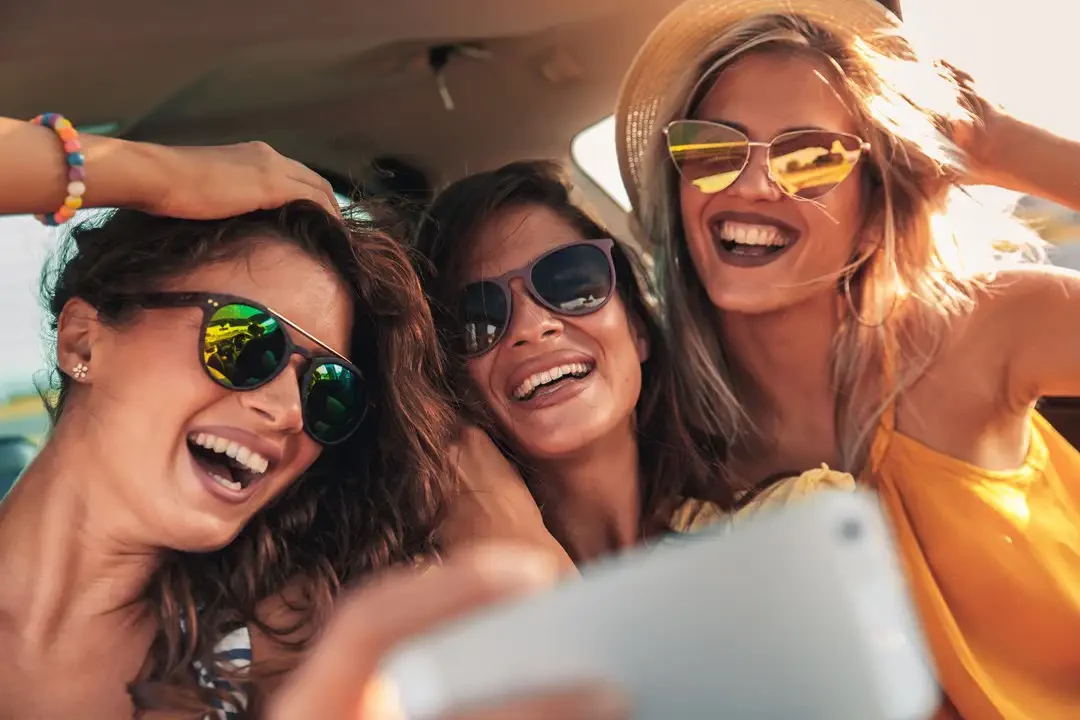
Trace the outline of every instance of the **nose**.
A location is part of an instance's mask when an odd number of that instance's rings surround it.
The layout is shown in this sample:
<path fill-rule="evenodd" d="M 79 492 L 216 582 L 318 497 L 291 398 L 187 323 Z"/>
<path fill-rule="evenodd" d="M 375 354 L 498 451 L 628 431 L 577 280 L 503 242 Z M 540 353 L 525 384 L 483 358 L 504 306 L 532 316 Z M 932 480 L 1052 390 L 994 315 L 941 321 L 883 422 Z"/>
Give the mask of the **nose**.
<path fill-rule="evenodd" d="M 563 324 L 557 315 L 538 303 L 525 289 L 521 280 L 515 282 L 511 289 L 513 307 L 511 313 L 510 324 L 507 329 L 507 340 L 514 347 L 555 338 L 562 334 Z"/>
<path fill-rule="evenodd" d="M 761 201 L 779 201 L 783 196 L 782 191 L 770 175 L 768 164 L 768 147 L 755 145 L 751 147 L 751 151 L 747 165 L 735 181 L 728 189 L 728 193 L 750 202 Z"/>
<path fill-rule="evenodd" d="M 288 433 L 299 433 L 303 427 L 303 413 L 299 385 L 300 369 L 304 359 L 295 355 L 289 365 L 276 377 L 268 383 L 253 390 L 237 393 L 242 406 L 253 411 L 269 424 L 270 429 Z"/>

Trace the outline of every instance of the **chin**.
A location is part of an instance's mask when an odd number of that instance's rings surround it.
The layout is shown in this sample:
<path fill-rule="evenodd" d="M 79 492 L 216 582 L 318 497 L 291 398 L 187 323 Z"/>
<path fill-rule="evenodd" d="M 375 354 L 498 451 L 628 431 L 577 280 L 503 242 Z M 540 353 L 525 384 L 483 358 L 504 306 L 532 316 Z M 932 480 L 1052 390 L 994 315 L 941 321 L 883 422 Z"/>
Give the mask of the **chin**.
<path fill-rule="evenodd" d="M 732 293 L 724 291 L 709 294 L 710 301 L 719 311 L 749 315 L 760 315 L 780 310 L 792 304 L 774 295 L 767 295 L 760 293 Z"/>
<path fill-rule="evenodd" d="M 537 435 L 542 436 L 542 440 L 538 442 L 519 442 L 522 451 L 528 458 L 542 460 L 553 460 L 575 455 L 585 450 L 603 435 L 604 431 L 589 427 L 563 427 L 556 431 Z"/>
<path fill-rule="evenodd" d="M 218 551 L 226 547 L 233 542 L 243 529 L 244 525 L 213 518 L 201 523 L 185 523 L 185 527 L 175 529 L 169 534 L 170 538 L 166 545 L 171 549 L 179 552 L 194 553 L 210 553 Z"/>

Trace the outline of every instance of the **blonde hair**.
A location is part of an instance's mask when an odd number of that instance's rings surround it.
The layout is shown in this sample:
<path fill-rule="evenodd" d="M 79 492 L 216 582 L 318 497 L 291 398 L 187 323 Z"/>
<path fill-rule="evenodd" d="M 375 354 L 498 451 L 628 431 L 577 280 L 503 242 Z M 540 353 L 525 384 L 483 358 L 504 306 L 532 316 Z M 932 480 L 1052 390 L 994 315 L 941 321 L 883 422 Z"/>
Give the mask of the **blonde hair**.
<path fill-rule="evenodd" d="M 746 53 L 772 51 L 809 52 L 826 59 L 835 71 L 835 83 L 870 144 L 866 212 L 855 253 L 838 278 L 837 289 L 845 298 L 841 328 L 832 347 L 839 455 L 844 470 L 856 472 L 864 465 L 872 431 L 893 399 L 923 374 L 938 352 L 952 320 L 973 310 L 977 291 L 1000 261 L 1004 240 L 1012 254 L 1026 258 L 1041 258 L 1041 241 L 1026 228 L 1003 217 L 992 221 L 993 232 L 977 221 L 980 212 L 956 186 L 964 161 L 948 134 L 953 122 L 976 121 L 965 105 L 963 90 L 948 66 L 920 61 L 909 43 L 897 35 L 842 39 L 795 16 L 772 15 L 750 19 L 726 30 L 707 48 L 698 67 L 688 69 L 678 92 L 671 93 L 659 116 L 674 119 L 689 116 L 721 71 Z M 693 425 L 736 444 L 756 433 L 743 406 L 745 388 L 735 389 L 713 308 L 686 249 L 678 203 L 678 177 L 661 143 L 654 142 L 645 163 L 639 218 L 657 248 L 660 294 L 673 347 L 680 348 L 679 389 Z M 882 386 L 881 395 L 868 402 L 862 389 Z M 891 372 L 890 382 L 866 382 Z"/>

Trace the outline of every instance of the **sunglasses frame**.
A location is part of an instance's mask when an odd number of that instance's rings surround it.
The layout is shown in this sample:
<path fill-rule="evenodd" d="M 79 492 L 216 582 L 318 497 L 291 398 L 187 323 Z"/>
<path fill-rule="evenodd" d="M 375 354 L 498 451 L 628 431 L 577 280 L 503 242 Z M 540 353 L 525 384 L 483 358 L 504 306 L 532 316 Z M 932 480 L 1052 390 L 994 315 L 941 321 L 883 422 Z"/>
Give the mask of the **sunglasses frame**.
<path fill-rule="evenodd" d="M 466 284 L 459 295 L 463 297 L 470 286 L 488 283 L 496 285 L 502 292 L 508 308 L 507 317 L 497 336 L 487 348 L 475 353 L 463 353 L 468 359 L 477 358 L 491 351 L 503 338 L 512 321 L 514 307 L 511 281 L 520 278 L 523 282 L 528 293 L 533 300 L 548 310 L 559 315 L 574 317 L 585 316 L 599 311 L 608 304 L 616 292 L 617 276 L 613 254 L 614 238 L 597 238 L 569 242 L 546 251 L 525 265 L 509 271 L 497 277 L 480 279 Z M 607 259 L 611 290 L 599 305 L 577 312 L 571 312 L 555 307 L 544 299 L 535 287 L 532 278 L 532 273 L 536 265 L 555 254 L 577 246 L 591 246 L 600 249 Z M 466 323 L 462 321 L 463 328 Z"/>
<path fill-rule="evenodd" d="M 131 302 L 145 309 L 169 309 L 193 307 L 201 308 L 203 314 L 198 341 L 199 361 L 204 371 L 214 383 L 231 391 L 244 392 L 256 390 L 277 378 L 284 371 L 293 355 L 299 355 L 305 359 L 306 365 L 299 382 L 304 431 L 320 445 L 329 446 L 340 444 L 351 437 L 362 424 L 370 407 L 370 400 L 364 403 L 354 427 L 339 439 L 329 442 L 318 438 L 311 432 L 306 402 L 313 373 L 318 366 L 331 363 L 341 365 L 353 372 L 362 384 L 366 381 L 363 372 L 347 358 L 281 314 L 258 302 L 243 297 L 220 293 L 196 292 L 155 292 L 136 295 L 112 295 L 107 300 L 111 302 L 122 301 Z M 324 353 L 312 352 L 296 344 L 289 333 L 283 331 L 285 346 L 282 358 L 276 369 L 263 380 L 251 386 L 239 387 L 225 384 L 212 373 L 204 358 L 206 333 L 214 314 L 223 307 L 236 304 L 243 305 L 259 310 L 289 327 L 307 339 L 328 351 Z"/>
<path fill-rule="evenodd" d="M 758 141 L 751 141 L 745 133 L 734 127 L 714 121 L 685 118 L 669 122 L 662 130 L 665 140 L 665 146 L 668 156 L 680 177 L 685 177 L 671 147 L 670 129 L 678 124 L 689 123 L 722 128 L 732 132 L 745 139 L 748 148 L 742 164 L 731 183 L 721 190 L 709 194 L 717 194 L 731 188 L 738 180 L 749 165 L 753 147 L 766 147 L 766 168 L 769 180 L 787 196 L 800 201 L 812 201 L 824 197 L 849 178 L 854 170 L 871 146 L 869 142 L 854 134 L 836 131 L 813 129 L 792 130 L 781 133 L 768 142 Z M 852 166 L 852 170 L 841 180 L 823 193 L 812 198 L 802 197 L 787 191 L 784 186 L 774 175 L 770 161 L 772 148 L 778 141 L 795 136 L 811 133 L 834 135 L 853 139 L 859 142 L 859 157 Z"/>

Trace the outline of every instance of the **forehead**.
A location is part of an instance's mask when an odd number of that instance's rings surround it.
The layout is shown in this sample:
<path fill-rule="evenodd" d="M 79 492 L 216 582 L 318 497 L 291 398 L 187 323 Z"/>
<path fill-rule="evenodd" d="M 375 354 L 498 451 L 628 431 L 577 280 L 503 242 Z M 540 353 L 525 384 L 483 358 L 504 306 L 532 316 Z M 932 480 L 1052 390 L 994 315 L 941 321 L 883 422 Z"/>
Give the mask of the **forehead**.
<path fill-rule="evenodd" d="M 549 250 L 568 243 L 586 239 L 577 229 L 549 208 L 537 204 L 504 209 L 489 218 L 475 235 L 474 246 L 465 270 L 465 282 L 494 277 L 524 266 Z"/>
<path fill-rule="evenodd" d="M 338 351 L 346 352 L 353 319 L 353 306 L 348 288 L 337 274 L 294 245 L 271 237 L 253 237 L 250 242 L 250 251 L 235 259 L 204 265 L 177 282 L 174 289 L 229 294 L 256 301 L 286 317 Z"/>
<path fill-rule="evenodd" d="M 723 122 L 742 127 L 753 140 L 766 141 L 787 130 L 810 127 L 857 134 L 856 122 L 837 89 L 836 70 L 823 58 L 807 52 L 785 51 L 754 51 L 736 60 L 719 74 L 695 113 L 696 118 Z"/>

